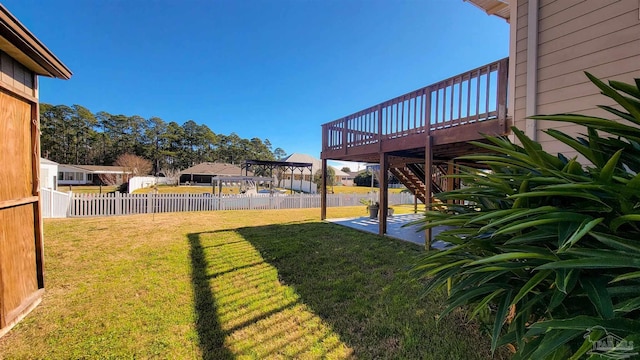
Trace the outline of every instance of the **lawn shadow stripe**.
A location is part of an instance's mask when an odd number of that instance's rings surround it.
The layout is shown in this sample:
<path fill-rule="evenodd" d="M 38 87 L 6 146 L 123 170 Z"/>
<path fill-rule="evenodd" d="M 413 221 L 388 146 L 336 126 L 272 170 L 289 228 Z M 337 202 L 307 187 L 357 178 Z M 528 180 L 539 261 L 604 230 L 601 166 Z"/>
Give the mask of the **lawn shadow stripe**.
<path fill-rule="evenodd" d="M 217 314 L 217 307 L 214 296 L 211 290 L 209 282 L 209 276 L 207 273 L 208 265 L 201 239 L 201 233 L 192 233 L 187 235 L 190 247 L 190 255 L 192 271 L 191 280 L 193 288 L 196 317 L 195 323 L 199 341 L 199 345 L 203 359 L 207 360 L 230 359 L 234 359 L 234 355 L 224 345 L 226 333 L 222 329 Z"/>
<path fill-rule="evenodd" d="M 437 324 L 436 319 L 444 305 L 444 294 L 435 292 L 422 297 L 424 287 L 409 276 L 408 271 L 425 252 L 414 244 L 362 232 L 333 224 L 317 222 L 292 223 L 239 228 L 237 232 L 257 249 L 265 261 L 277 269 L 281 283 L 291 286 L 300 297 L 302 303 L 329 325 L 339 336 L 341 341 L 352 349 L 356 358 L 396 359 L 401 358 L 449 359 L 454 358 L 483 359 L 491 356 L 489 338 L 476 330 L 476 325 L 464 318 L 451 316 L 448 321 Z"/>

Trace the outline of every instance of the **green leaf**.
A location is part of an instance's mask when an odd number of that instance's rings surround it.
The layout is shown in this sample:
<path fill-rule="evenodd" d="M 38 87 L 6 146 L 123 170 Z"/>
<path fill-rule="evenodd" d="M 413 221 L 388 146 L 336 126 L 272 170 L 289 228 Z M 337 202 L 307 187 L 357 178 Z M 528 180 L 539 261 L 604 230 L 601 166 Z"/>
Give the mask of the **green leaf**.
<path fill-rule="evenodd" d="M 635 119 L 639 119 L 635 122 L 640 124 L 640 110 L 631 103 L 628 98 L 625 97 L 620 94 L 614 89 L 595 77 L 586 71 L 585 73 L 587 76 L 594 84 L 600 88 L 603 94 L 610 97 L 629 112 Z"/>
<path fill-rule="evenodd" d="M 554 291 L 552 295 L 546 310 L 550 315 L 564 300 L 567 296 L 567 294 L 560 291 Z"/>
<path fill-rule="evenodd" d="M 427 270 L 424 274 L 424 276 L 431 276 L 435 275 L 435 274 L 454 267 L 458 267 L 463 264 L 469 263 L 473 260 L 468 259 L 465 259 L 461 260 L 445 264 L 435 268 Z"/>
<path fill-rule="evenodd" d="M 626 187 L 635 191 L 640 190 L 640 173 L 638 173 L 627 183 Z"/>
<path fill-rule="evenodd" d="M 446 309 L 441 313 L 441 318 L 445 316 L 458 307 L 466 304 L 476 298 L 485 294 L 489 294 L 500 288 L 502 288 L 497 285 L 493 284 L 488 284 L 490 285 L 481 286 L 467 291 L 463 291 L 462 294 L 457 293 L 454 295 L 453 292 L 451 297 L 452 301 L 448 305 Z"/>
<path fill-rule="evenodd" d="M 508 198 L 515 199 L 522 197 L 540 197 L 544 196 L 549 197 L 568 197 L 581 198 L 594 201 L 602 204 L 608 207 L 608 205 L 601 201 L 600 197 L 589 193 L 576 191 L 553 191 L 550 190 L 546 191 L 533 191 L 529 193 L 517 194 L 512 195 Z"/>
<path fill-rule="evenodd" d="M 640 98 L 640 85 L 636 83 L 636 86 L 622 82 L 613 80 L 612 79 L 609 83 L 611 87 L 617 90 L 622 91 L 636 98 Z M 638 81 L 638 79 L 635 80 Z"/>
<path fill-rule="evenodd" d="M 594 269 L 617 268 L 627 267 L 640 268 L 640 259 L 630 258 L 606 257 L 608 258 L 592 258 L 578 259 L 564 260 L 547 263 L 537 267 L 536 270 L 551 269 L 557 269 L 564 268 L 569 269 L 573 268 L 580 269 Z"/>
<path fill-rule="evenodd" d="M 562 132 L 555 129 L 549 129 L 544 131 L 552 137 L 567 145 L 582 155 L 589 160 L 592 164 L 598 165 L 596 157 L 595 158 L 591 148 L 578 141 L 574 138 Z M 574 170 L 569 168 L 569 164 L 565 165 L 566 171 L 572 171 Z M 576 161 L 572 161 L 573 164 L 580 164 L 576 162 Z M 579 166 L 581 171 L 582 167 Z"/>
<path fill-rule="evenodd" d="M 556 275 L 555 285 L 559 291 L 565 294 L 571 291 L 577 282 L 579 276 L 579 272 L 577 270 L 573 269 L 559 268 L 561 269 L 555 269 Z"/>
<path fill-rule="evenodd" d="M 492 338 L 491 347 L 492 353 L 495 352 L 496 347 L 501 334 L 502 328 L 509 310 L 513 290 L 508 290 L 506 294 L 503 297 L 497 309 L 492 334 Z"/>
<path fill-rule="evenodd" d="M 554 256 L 541 253 L 531 252 L 510 252 L 492 256 L 475 261 L 467 265 L 473 266 L 488 263 L 508 261 L 512 260 L 531 259 L 541 259 L 553 261 L 558 260 Z"/>
<path fill-rule="evenodd" d="M 516 295 L 510 304 L 512 305 L 516 303 L 520 300 L 539 284 L 546 279 L 549 275 L 553 273 L 553 270 L 545 270 L 538 272 L 527 281 Z"/>
<path fill-rule="evenodd" d="M 589 328 L 592 328 L 596 326 L 601 326 L 611 332 L 619 332 L 620 334 L 633 333 L 640 333 L 640 321 L 623 318 L 619 318 L 608 320 L 590 316 L 583 315 L 579 315 L 571 318 L 558 319 L 536 322 L 530 326 L 530 332 L 532 329 L 534 333 L 538 332 L 535 330 L 547 331 L 551 329 L 558 329 L 577 330 L 584 331 Z"/>
<path fill-rule="evenodd" d="M 599 178 L 598 180 L 602 183 L 610 183 L 618 163 L 623 150 L 620 149 L 610 158 L 600 172 Z"/>
<path fill-rule="evenodd" d="M 636 297 L 636 298 L 629 299 L 618 304 L 614 307 L 614 311 L 620 313 L 626 313 L 634 311 L 640 309 L 640 297 Z"/>
<path fill-rule="evenodd" d="M 586 277 L 582 277 L 579 281 L 582 287 L 585 291 L 589 299 L 594 306 L 599 315 L 605 319 L 611 319 L 614 317 L 613 304 L 610 296 L 606 288 L 607 280 L 602 277 L 592 278 Z"/>
<path fill-rule="evenodd" d="M 640 271 L 635 271 L 637 272 L 632 272 L 620 275 L 611 280 L 611 283 L 619 282 L 620 281 L 636 279 L 640 278 Z"/>
<path fill-rule="evenodd" d="M 590 221 L 584 220 L 570 238 L 566 241 L 562 245 L 558 251 L 558 252 L 562 252 L 568 249 L 572 246 L 583 237 L 592 229 L 599 224 L 605 219 L 603 218 L 598 218 Z"/>
<path fill-rule="evenodd" d="M 621 216 L 611 221 L 610 226 L 611 230 L 615 232 L 622 225 L 626 223 L 640 221 L 640 214 L 631 214 L 627 215 Z"/>
<path fill-rule="evenodd" d="M 566 219 L 560 218 L 544 218 L 546 219 L 527 220 L 515 222 L 515 223 L 509 226 L 504 227 L 495 232 L 494 235 L 499 235 L 512 233 L 521 230 L 529 228 L 537 227 L 548 224 L 559 223 L 567 221 Z"/>
<path fill-rule="evenodd" d="M 500 289 L 496 290 L 492 293 L 484 297 L 475 307 L 471 313 L 470 317 L 473 318 L 479 313 L 483 310 L 487 308 L 488 304 L 497 296 L 501 294 L 506 290 L 504 289 Z"/>
<path fill-rule="evenodd" d="M 563 346 L 573 339 L 580 335 L 584 334 L 584 330 L 560 330 L 558 331 L 553 331 L 545 334 L 544 338 L 538 346 L 537 350 L 532 354 L 531 359 L 544 359 L 555 351 L 559 348 Z"/>
<path fill-rule="evenodd" d="M 515 210 L 512 214 L 505 216 L 496 216 L 496 219 L 498 219 L 479 229 L 480 232 L 487 231 L 489 228 L 496 227 L 505 223 L 513 222 L 517 219 L 524 217 L 528 217 L 532 215 L 539 214 L 545 214 L 550 212 L 556 210 L 556 208 L 552 206 L 543 206 L 533 209 L 509 209 L 510 211 Z"/>
<path fill-rule="evenodd" d="M 569 360 L 577 360 L 581 358 L 585 353 L 593 348 L 593 344 L 603 336 L 605 332 L 603 330 L 595 329 L 591 329 L 588 333 L 584 335 L 585 340 L 578 350 L 576 350 Z"/>
<path fill-rule="evenodd" d="M 640 253 L 640 241 L 636 240 L 627 239 L 613 235 L 605 233 L 592 231 L 590 234 L 592 236 L 597 240 L 606 245 L 614 249 L 624 251 L 631 251 L 636 253 Z"/>

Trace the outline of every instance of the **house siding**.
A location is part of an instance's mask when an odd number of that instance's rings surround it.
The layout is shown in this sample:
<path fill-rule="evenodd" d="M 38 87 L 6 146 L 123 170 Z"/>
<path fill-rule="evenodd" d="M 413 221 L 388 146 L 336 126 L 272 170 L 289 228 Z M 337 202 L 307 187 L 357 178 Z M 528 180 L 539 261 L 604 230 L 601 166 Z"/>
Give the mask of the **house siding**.
<path fill-rule="evenodd" d="M 612 101 L 599 94 L 599 90 L 585 77 L 584 72 L 588 71 L 597 77 L 606 80 L 616 80 L 631 82 L 633 78 L 640 78 L 640 32 L 639 5 L 638 1 L 618 0 L 540 0 L 538 18 L 537 105 L 535 114 L 576 113 L 610 117 L 607 113 L 597 107 L 597 105 L 613 105 Z M 527 34 L 527 10 L 528 0 L 518 0 L 517 22 L 513 26 L 517 26 L 514 122 L 519 128 L 524 128 L 524 123 L 526 108 Z M 568 155 L 576 155 L 564 146 L 542 132 L 552 127 L 573 135 L 585 132 L 583 127 L 544 121 L 538 123 L 537 138 L 547 151 L 564 153 Z"/>

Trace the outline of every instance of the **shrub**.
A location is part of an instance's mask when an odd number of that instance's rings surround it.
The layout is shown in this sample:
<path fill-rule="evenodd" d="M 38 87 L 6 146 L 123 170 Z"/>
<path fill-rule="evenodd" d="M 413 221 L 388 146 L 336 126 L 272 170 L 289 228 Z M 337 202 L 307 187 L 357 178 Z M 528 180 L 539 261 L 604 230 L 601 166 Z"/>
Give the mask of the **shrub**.
<path fill-rule="evenodd" d="M 584 159 L 549 154 L 517 128 L 512 129 L 520 144 L 511 143 L 507 138 L 486 136 L 487 143 L 473 143 L 490 152 L 462 157 L 491 170 L 487 171 L 461 166 L 458 176 L 467 187 L 435 195 L 440 201 L 455 200 L 459 205 L 431 204 L 433 210 L 426 212 L 424 227 L 454 226 L 434 238 L 453 244 L 448 250 L 428 253 L 414 269 L 416 276 L 427 280 L 427 291 L 449 286 L 450 294 L 444 315 L 461 306 L 468 306 L 472 315 L 491 313 L 489 322 L 493 349 L 510 343 L 516 350 L 515 359 L 576 358 L 592 353 L 592 343 L 612 333 L 636 344 L 636 354 L 640 343 L 640 195 L 640 78 L 633 85 L 612 81 L 607 84 L 587 74 L 604 95 L 615 100 L 619 107 L 600 106 L 621 121 L 571 114 L 533 117 L 539 120 L 552 120 L 583 125 L 587 131 L 584 135 L 574 137 L 550 128 L 546 133 L 577 151 Z"/>

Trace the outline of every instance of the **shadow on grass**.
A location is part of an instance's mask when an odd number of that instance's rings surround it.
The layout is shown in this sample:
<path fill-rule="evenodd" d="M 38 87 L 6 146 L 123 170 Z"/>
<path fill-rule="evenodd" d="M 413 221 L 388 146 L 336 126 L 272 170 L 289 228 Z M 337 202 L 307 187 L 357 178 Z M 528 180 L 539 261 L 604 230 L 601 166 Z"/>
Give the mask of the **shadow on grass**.
<path fill-rule="evenodd" d="M 191 280 L 194 292 L 194 299 L 196 314 L 196 328 L 198 335 L 200 349 L 205 360 L 224 359 L 234 359 L 233 354 L 224 346 L 225 334 L 220 325 L 217 315 L 217 308 L 215 300 L 209 284 L 209 276 L 207 272 L 208 264 L 199 234 L 189 234 L 188 238 L 190 246 L 190 253 L 192 272 Z"/>
<path fill-rule="evenodd" d="M 489 338 L 479 332 L 478 326 L 471 322 L 460 312 L 455 312 L 444 321 L 436 324 L 436 319 L 443 306 L 444 294 L 431 294 L 422 298 L 423 287 L 410 279 L 407 271 L 422 253 L 421 247 L 411 244 L 389 239 L 326 223 L 300 223 L 241 228 L 236 231 L 259 251 L 263 259 L 277 269 L 280 282 L 293 288 L 300 297 L 302 302 L 331 326 L 340 335 L 340 339 L 354 350 L 354 355 L 359 358 L 408 359 L 483 359 L 491 357 Z"/>

